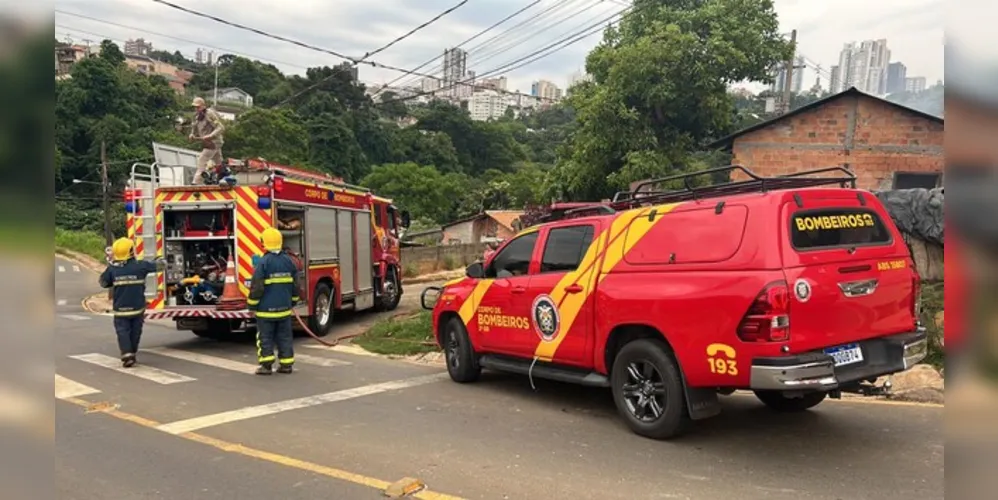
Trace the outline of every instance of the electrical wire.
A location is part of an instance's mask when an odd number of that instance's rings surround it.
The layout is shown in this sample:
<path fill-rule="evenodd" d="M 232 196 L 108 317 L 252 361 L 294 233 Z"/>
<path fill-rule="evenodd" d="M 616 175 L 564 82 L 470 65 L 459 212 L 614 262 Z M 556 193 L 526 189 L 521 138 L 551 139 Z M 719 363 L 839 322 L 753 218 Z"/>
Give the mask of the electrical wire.
<path fill-rule="evenodd" d="M 142 33 L 179 41 L 198 46 L 219 50 L 234 55 L 255 59 L 260 61 L 306 69 L 309 67 L 283 61 L 274 60 L 251 54 L 238 52 L 227 48 L 216 46 L 202 42 L 151 31 L 147 29 L 122 24 L 76 13 L 64 11 L 56 9 L 54 12 L 60 14 L 79 18 L 135 31 Z M 121 40 L 116 37 L 110 37 L 100 33 L 92 32 L 63 25 L 63 28 L 85 34 L 96 36 L 112 40 Z"/>
<path fill-rule="evenodd" d="M 609 27 L 638 11 L 628 7 L 614 13 L 571 37 L 566 37 L 524 56 L 509 62 L 475 77 L 480 78 L 510 71 L 523 67 L 553 54 L 586 38 L 604 29 L 603 23 L 608 22 Z M 422 92 L 409 96 L 383 101 L 375 104 L 382 105 L 397 102 L 403 102 L 413 100 L 425 96 L 441 92 L 460 85 L 467 85 L 471 78 L 428 92 Z M 504 94 L 538 98 L 524 93 L 490 89 Z M 622 16 L 615 21 L 611 19 L 618 16 Z M 471 84 L 475 88 L 483 88 L 483 87 Z M 552 99 L 540 98 L 542 100 L 550 100 Z"/>
<path fill-rule="evenodd" d="M 542 0 L 534 0 L 533 2 L 509 15 L 492 25 L 460 43 L 453 48 L 459 48 L 479 37 L 491 30 L 523 12 L 538 4 Z M 389 82 L 376 91 L 372 97 L 376 96 L 399 81 L 408 77 L 413 71 L 417 71 L 443 57 L 441 54 L 427 61 Z"/>
<path fill-rule="evenodd" d="M 398 37 L 387 44 L 373 51 L 366 54 L 360 59 L 364 60 L 383 51 L 419 31 L 427 27 L 436 21 L 466 4 L 470 0 L 464 0 L 440 13 L 428 21 L 414 28 L 405 34 Z"/>

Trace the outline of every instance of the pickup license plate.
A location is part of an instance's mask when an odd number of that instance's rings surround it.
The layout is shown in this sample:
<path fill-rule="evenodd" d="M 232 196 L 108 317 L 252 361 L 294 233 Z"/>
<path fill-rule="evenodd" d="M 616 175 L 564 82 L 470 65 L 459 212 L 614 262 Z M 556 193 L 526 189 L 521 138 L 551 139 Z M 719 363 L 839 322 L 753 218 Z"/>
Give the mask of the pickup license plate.
<path fill-rule="evenodd" d="M 857 344 L 849 344 L 830 348 L 824 350 L 825 353 L 833 357 L 835 366 L 840 366 L 862 362 L 864 358 L 860 346 Z"/>

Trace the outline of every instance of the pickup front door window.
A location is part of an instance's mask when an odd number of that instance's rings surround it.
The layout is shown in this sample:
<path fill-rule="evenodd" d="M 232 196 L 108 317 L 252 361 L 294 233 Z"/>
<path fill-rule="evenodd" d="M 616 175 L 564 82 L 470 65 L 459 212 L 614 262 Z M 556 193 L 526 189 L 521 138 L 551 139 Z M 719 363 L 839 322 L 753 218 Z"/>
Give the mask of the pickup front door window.
<path fill-rule="evenodd" d="M 492 351 L 501 353 L 512 354 L 513 350 L 508 340 L 530 331 L 531 326 L 529 313 L 531 300 L 526 294 L 530 278 L 529 274 L 538 236 L 537 231 L 514 238 L 498 251 L 485 270 L 485 278 L 494 280 L 479 304 L 476 317 L 477 330 L 482 344 Z"/>

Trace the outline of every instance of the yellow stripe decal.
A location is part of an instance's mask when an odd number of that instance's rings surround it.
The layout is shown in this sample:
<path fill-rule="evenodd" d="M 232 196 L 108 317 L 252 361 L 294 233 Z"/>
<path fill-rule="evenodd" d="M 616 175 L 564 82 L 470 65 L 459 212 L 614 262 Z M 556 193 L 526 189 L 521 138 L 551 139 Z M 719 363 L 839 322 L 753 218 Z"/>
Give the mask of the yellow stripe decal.
<path fill-rule="evenodd" d="M 483 279 L 476 284 L 476 286 L 462 305 L 459 311 L 459 315 L 465 325 L 468 325 L 473 317 L 481 300 L 494 281 L 493 279 Z"/>
<path fill-rule="evenodd" d="M 560 304 L 558 311 L 560 317 L 559 330 L 556 337 L 551 342 L 540 342 L 535 350 L 535 356 L 542 361 L 551 361 L 570 330 L 583 306 L 595 289 L 595 284 L 605 278 L 606 274 L 617 265 L 634 245 L 639 242 L 661 217 L 655 217 L 655 221 L 649 221 L 647 214 L 654 209 L 659 214 L 665 214 L 677 207 L 679 203 L 657 206 L 622 214 L 614 219 L 609 230 L 604 230 L 590 247 L 576 271 L 568 273 L 555 287 L 550 294 L 555 304 Z M 577 284 L 583 287 L 582 292 L 566 295 L 565 288 L 572 284 Z M 609 242 L 605 252 L 600 251 Z"/>

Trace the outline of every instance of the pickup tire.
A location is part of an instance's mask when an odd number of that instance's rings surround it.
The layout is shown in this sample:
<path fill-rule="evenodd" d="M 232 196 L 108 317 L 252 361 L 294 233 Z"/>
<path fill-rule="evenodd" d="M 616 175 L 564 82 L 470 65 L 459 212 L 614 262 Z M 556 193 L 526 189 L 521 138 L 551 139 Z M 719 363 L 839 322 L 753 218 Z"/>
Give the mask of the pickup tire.
<path fill-rule="evenodd" d="M 677 436 L 685 431 L 690 421 L 687 410 L 683 379 L 677 362 L 670 348 L 662 341 L 650 339 L 638 339 L 627 344 L 616 354 L 611 373 L 611 388 L 618 411 L 632 431 L 641 436 L 656 439 L 666 439 Z"/>
<path fill-rule="evenodd" d="M 757 398 L 768 407 L 776 411 L 783 413 L 793 413 L 805 411 L 821 403 L 827 396 L 827 392 L 813 392 L 807 393 L 799 397 L 787 397 L 780 391 L 754 391 Z"/>
<path fill-rule="evenodd" d="M 482 369 L 478 362 L 477 356 L 471 344 L 466 328 L 460 319 L 455 317 L 446 322 L 440 336 L 440 342 L 444 350 L 448 373 L 453 381 L 460 383 L 467 383 L 476 381 L 480 376 Z"/>
<path fill-rule="evenodd" d="M 324 337 L 329 333 L 334 314 L 333 299 L 332 289 L 325 283 L 317 284 L 313 294 L 313 303 L 311 313 L 308 319 L 309 329 L 317 336 Z"/>

